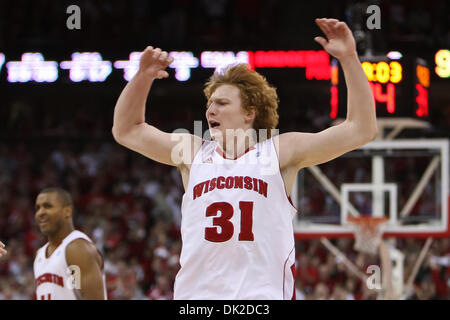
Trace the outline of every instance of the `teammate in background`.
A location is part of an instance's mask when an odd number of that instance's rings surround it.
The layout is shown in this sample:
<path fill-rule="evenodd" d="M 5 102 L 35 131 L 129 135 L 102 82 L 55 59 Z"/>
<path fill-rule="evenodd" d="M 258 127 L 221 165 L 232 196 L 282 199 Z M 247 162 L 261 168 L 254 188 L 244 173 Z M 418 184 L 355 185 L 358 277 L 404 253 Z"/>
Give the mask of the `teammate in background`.
<path fill-rule="evenodd" d="M 4 250 L 5 246 L 0 240 L 0 258 L 5 255 L 7 254 L 7 253 L 6 249 L 5 248 Z"/>
<path fill-rule="evenodd" d="M 329 161 L 373 140 L 377 133 L 376 115 L 372 94 L 356 51 L 355 41 L 350 30 L 344 22 L 327 18 L 315 20 L 327 38 L 319 37 L 314 38 L 331 55 L 339 60 L 344 72 L 348 91 L 348 113 L 345 121 L 318 133 L 289 132 L 273 137 L 270 132 L 278 125 L 278 100 L 276 92 L 261 75 L 243 65 L 231 66 L 213 75 L 206 84 L 204 91 L 207 99 L 206 115 L 212 140 L 208 141 L 187 133 L 165 133 L 145 121 L 146 98 L 154 79 L 168 78 L 166 67 L 174 60 L 159 48 L 147 47 L 142 54 L 138 72 L 122 91 L 115 107 L 112 133 L 117 142 L 156 161 L 177 167 L 181 174 L 185 191 L 182 203 L 182 250 L 180 258 L 181 267 L 176 277 L 174 291 L 174 299 L 295 299 L 294 275 L 295 251 L 292 218 L 297 211 L 292 205 L 289 198 L 297 173 L 300 169 Z M 274 172 L 262 172 L 261 167 L 269 162 L 276 163 Z M 266 136 L 254 136 L 253 131 L 266 128 Z"/>
<path fill-rule="evenodd" d="M 103 258 L 89 237 L 83 233 L 74 229 L 72 216 L 73 212 L 73 202 L 70 194 L 65 190 L 58 188 L 49 188 L 41 191 L 36 200 L 36 210 L 35 219 L 39 226 L 41 233 L 48 237 L 48 242 L 38 250 L 34 262 L 34 272 L 36 288 L 36 299 L 41 300 L 69 300 L 84 299 L 93 300 L 106 299 L 106 288 L 103 270 Z"/>

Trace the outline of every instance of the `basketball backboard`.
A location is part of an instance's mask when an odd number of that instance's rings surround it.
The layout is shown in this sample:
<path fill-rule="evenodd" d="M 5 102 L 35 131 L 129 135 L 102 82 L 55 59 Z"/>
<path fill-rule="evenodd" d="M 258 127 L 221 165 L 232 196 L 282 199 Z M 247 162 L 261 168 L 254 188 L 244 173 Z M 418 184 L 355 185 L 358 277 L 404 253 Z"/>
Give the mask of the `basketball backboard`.
<path fill-rule="evenodd" d="M 304 169 L 298 175 L 292 198 L 299 211 L 294 223 L 294 227 L 296 238 L 327 237 L 352 237 L 353 230 L 347 219 L 349 215 L 358 216 L 363 214 L 388 218 L 384 231 L 384 237 L 439 237 L 450 236 L 449 227 L 449 141 L 445 139 L 406 139 L 402 140 L 375 140 L 362 147 L 325 164 Z"/>

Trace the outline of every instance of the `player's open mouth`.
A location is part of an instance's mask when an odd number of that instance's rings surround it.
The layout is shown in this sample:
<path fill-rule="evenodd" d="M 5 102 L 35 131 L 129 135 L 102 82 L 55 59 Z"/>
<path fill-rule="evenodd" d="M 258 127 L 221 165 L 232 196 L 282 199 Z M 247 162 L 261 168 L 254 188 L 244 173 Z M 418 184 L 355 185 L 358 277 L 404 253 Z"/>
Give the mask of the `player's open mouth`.
<path fill-rule="evenodd" d="M 220 126 L 220 123 L 219 123 L 215 121 L 211 121 L 209 122 L 211 127 L 214 128 Z"/>

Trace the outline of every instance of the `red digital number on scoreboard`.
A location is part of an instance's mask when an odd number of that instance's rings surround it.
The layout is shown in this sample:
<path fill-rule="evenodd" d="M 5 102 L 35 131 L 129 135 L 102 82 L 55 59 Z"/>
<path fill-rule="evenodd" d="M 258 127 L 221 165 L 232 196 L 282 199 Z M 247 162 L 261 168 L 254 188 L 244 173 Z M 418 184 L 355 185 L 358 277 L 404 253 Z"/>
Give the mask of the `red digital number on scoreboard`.
<path fill-rule="evenodd" d="M 428 116 L 428 108 L 429 110 L 428 101 L 428 90 L 430 83 L 430 69 L 425 66 L 418 64 L 416 67 L 416 74 L 417 80 L 416 87 L 417 95 L 415 99 L 417 104 L 416 115 L 419 117 L 423 117 Z"/>
<path fill-rule="evenodd" d="M 388 83 L 385 91 L 380 83 L 375 83 L 369 82 L 370 87 L 371 87 L 374 98 L 375 106 L 377 105 L 377 102 L 384 103 L 386 104 L 386 111 L 391 114 L 395 113 L 396 109 L 395 98 L 395 85 L 391 83 Z"/>

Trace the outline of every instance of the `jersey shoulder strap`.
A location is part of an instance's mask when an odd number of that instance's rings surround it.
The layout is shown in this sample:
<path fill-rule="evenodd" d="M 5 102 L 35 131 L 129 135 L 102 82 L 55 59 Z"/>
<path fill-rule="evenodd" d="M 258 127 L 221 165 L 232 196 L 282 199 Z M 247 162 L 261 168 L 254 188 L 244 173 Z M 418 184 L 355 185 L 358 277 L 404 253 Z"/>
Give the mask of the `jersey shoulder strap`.
<path fill-rule="evenodd" d="M 87 240 L 88 242 L 93 243 L 91 239 L 85 234 L 84 233 L 77 230 L 73 230 L 63 241 L 63 244 L 66 246 L 72 242 L 73 241 L 80 238 L 83 239 Z"/>

